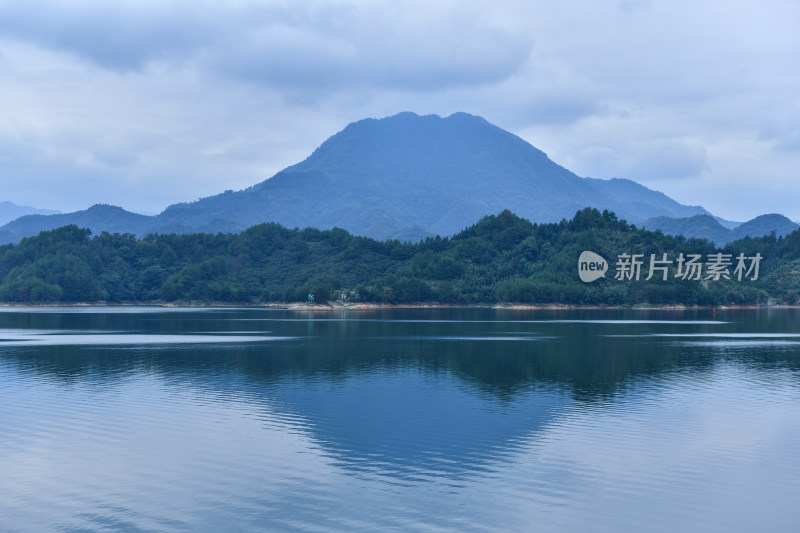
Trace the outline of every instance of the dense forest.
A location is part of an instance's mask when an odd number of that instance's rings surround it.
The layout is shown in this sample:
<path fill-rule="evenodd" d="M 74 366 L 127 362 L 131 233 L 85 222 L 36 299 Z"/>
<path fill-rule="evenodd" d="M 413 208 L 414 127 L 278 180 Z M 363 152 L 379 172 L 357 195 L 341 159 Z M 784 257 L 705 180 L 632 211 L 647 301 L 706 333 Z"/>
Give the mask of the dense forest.
<path fill-rule="evenodd" d="M 102 234 L 92 237 L 90 231 L 73 225 L 49 231 L 0 248 L 0 301 L 7 303 L 187 303 L 254 304 L 304 301 L 313 293 L 317 303 L 341 299 L 351 302 L 400 303 L 433 302 L 456 304 L 516 303 L 605 305 L 662 304 L 709 305 L 779 303 L 796 304 L 800 299 L 800 231 L 781 237 L 744 238 L 719 248 L 705 240 L 689 239 L 639 229 L 609 212 L 586 208 L 561 223 L 534 224 L 507 211 L 485 218 L 454 236 L 429 238 L 417 243 L 375 240 L 351 235 L 343 230 L 289 229 L 273 223 L 256 225 L 238 234 L 154 234 L 140 240 L 129 234 Z M 715 254 L 729 254 L 730 264 L 721 275 L 687 279 L 675 257 L 709 257 Z M 578 275 L 578 256 L 586 249 L 608 259 L 608 273 L 590 284 L 582 282 Z M 620 275 L 617 264 L 621 254 L 639 254 L 643 263 L 641 277 Z M 758 272 L 735 273 L 736 257 L 742 254 L 750 260 L 760 253 Z M 671 259 L 658 275 L 646 280 L 650 256 Z"/>

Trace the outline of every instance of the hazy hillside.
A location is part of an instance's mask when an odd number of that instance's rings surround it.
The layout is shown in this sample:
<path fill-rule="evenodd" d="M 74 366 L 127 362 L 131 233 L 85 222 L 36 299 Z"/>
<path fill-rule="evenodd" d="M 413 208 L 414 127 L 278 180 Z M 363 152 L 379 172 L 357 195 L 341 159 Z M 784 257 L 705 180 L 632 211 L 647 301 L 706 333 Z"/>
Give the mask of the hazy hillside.
<path fill-rule="evenodd" d="M 683 217 L 688 217 L 700 214 L 708 215 L 709 213 L 699 206 L 689 206 L 681 204 L 660 192 L 652 190 L 631 180 L 614 178 L 609 180 L 586 178 L 586 180 L 597 189 L 601 198 L 611 197 L 616 205 L 621 206 L 620 215 L 629 221 L 637 223 L 652 217 L 654 212 L 658 212 L 665 216 L 678 218 Z"/>
<path fill-rule="evenodd" d="M 20 206 L 8 201 L 2 201 L 0 204 L 0 225 L 5 224 L 22 216 L 34 214 L 50 215 L 59 213 L 58 211 L 34 208 L 29 206 Z"/>
<path fill-rule="evenodd" d="M 688 238 L 705 238 L 721 246 L 734 239 L 734 232 L 720 224 L 714 217 L 707 215 L 697 215 L 690 217 L 678 218 L 662 216 L 649 218 L 641 224 L 643 228 L 652 231 L 659 230 L 668 235 L 682 235 Z"/>
<path fill-rule="evenodd" d="M 755 218 L 738 226 L 734 231 L 736 238 L 751 237 L 755 237 L 769 235 L 774 231 L 777 236 L 784 236 L 798 229 L 800 226 L 783 215 L 777 214 L 765 214 Z"/>
<path fill-rule="evenodd" d="M 660 217 L 653 217 L 645 221 L 642 226 L 651 231 L 658 230 L 670 235 L 682 235 L 686 237 L 705 238 L 720 246 L 737 239 L 748 237 L 758 237 L 769 235 L 774 231 L 777 236 L 784 236 L 794 231 L 800 226 L 783 215 L 775 214 L 760 215 L 731 229 L 723 226 L 716 218 L 704 215 L 682 218 Z"/>
<path fill-rule="evenodd" d="M 237 232 L 260 222 L 277 222 L 288 227 L 344 228 L 355 234 L 381 239 L 396 238 L 415 240 L 432 234 L 451 235 L 487 214 L 509 209 L 534 222 L 552 222 L 573 216 L 575 212 L 587 206 L 614 211 L 621 218 L 637 223 L 651 216 L 683 217 L 708 213 L 700 207 L 683 206 L 665 195 L 628 180 L 605 180 L 582 178 L 550 160 L 545 154 L 522 139 L 475 116 L 459 112 L 446 118 L 405 113 L 382 119 L 366 119 L 351 124 L 318 147 L 307 159 L 246 190 L 223 193 L 193 202 L 173 205 L 154 218 L 116 214 L 103 223 L 93 216 L 89 227 L 94 231 L 161 232 Z M 86 227 L 82 212 L 57 218 L 20 220 L 0 231 L 19 237 L 71 223 Z"/>
<path fill-rule="evenodd" d="M 219 195 L 192 203 L 172 206 L 159 216 L 160 223 L 179 221 L 192 225 L 207 224 L 210 216 L 239 222 L 246 226 L 269 220 L 277 221 L 288 226 L 342 227 L 354 233 L 380 238 L 394 236 L 416 225 L 424 232 L 446 235 L 457 232 L 485 214 L 508 209 L 537 222 L 559 221 L 586 206 L 612 210 L 622 217 L 637 222 L 654 213 L 673 216 L 684 216 L 706 212 L 701 208 L 681 205 L 666 196 L 628 180 L 602 180 L 581 178 L 553 162 L 542 152 L 520 138 L 481 119 L 461 112 L 446 118 L 402 113 L 385 119 L 367 119 L 352 124 L 326 141 L 305 160 L 284 170 L 274 177 L 244 191 Z"/>
<path fill-rule="evenodd" d="M 3 226 L 0 230 L 0 243 L 18 242 L 21 238 L 36 235 L 41 232 L 72 224 L 85 228 L 89 228 L 95 235 L 105 231 L 112 233 L 130 233 L 143 236 L 152 222 L 153 217 L 132 213 L 118 207 L 98 204 L 85 210 L 67 214 L 45 215 L 27 215 L 19 218 Z"/>

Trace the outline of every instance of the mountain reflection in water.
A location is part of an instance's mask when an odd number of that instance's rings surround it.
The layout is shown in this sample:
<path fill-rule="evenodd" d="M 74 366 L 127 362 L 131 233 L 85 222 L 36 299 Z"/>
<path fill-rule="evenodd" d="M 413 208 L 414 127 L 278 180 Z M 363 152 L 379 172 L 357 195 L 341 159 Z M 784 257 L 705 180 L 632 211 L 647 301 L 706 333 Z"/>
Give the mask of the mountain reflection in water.
<path fill-rule="evenodd" d="M 75 500 L 76 507 L 106 497 L 87 517 L 68 505 L 33 514 L 33 496 L 1 482 L 0 515 L 15 521 L 38 520 L 39 528 L 96 529 L 106 520 L 122 529 L 211 530 L 222 522 L 243 529 L 269 524 L 274 529 L 373 529 L 430 525 L 445 528 L 462 527 L 465 515 L 478 530 L 524 528 L 548 515 L 554 529 L 645 526 L 645 512 L 663 518 L 655 529 L 668 530 L 693 522 L 717 487 L 728 475 L 713 461 L 698 464 L 691 435 L 708 439 L 691 404 L 700 397 L 719 419 L 705 427 L 729 428 L 718 454 L 737 465 L 760 460 L 768 473 L 773 466 L 759 450 L 783 450 L 797 444 L 798 431 L 789 429 L 774 442 L 769 435 L 740 449 L 732 439 L 741 438 L 735 426 L 759 424 L 740 396 L 775 409 L 761 416 L 797 422 L 800 360 L 796 312 L 725 311 L 715 319 L 701 311 L 510 311 L 478 309 L 300 312 L 247 309 L 91 309 L 7 309 L 0 313 L 0 376 L 8 385 L 0 395 L 7 413 L 0 421 L 0 449 L 23 458 L 9 478 L 21 483 L 33 477 L 38 448 L 19 444 L 38 442 L 42 450 L 68 436 L 73 447 L 99 450 L 104 462 L 128 464 L 128 469 L 103 478 L 99 472 L 78 473 L 71 490 L 39 478 L 40 503 Z M 175 460 L 163 471 L 144 469 L 157 486 L 145 484 L 135 466 L 136 445 Z M 197 473 L 197 464 L 174 454 L 193 431 L 203 435 L 195 451 L 213 472 Z M 477 485 L 493 486 L 502 502 L 496 509 L 471 509 Z M 144 494 L 169 488 L 182 489 L 188 503 L 165 507 Z M 204 482 L 232 500 L 227 508 L 200 506 Z M 596 453 L 608 463 L 612 449 L 629 454 L 627 464 L 607 473 L 590 456 Z M 780 528 L 799 516 L 773 498 L 771 524 Z M 59 424 L 65 400 L 93 415 L 72 414 L 82 427 Z M 127 496 L 121 499 L 93 493 L 94 474 Z M 778 486 L 800 471 L 797 459 L 781 455 L 782 465 Z M 685 490 L 700 502 L 675 515 L 668 507 L 683 498 Z M 606 501 L 612 494 L 624 494 L 622 502 L 644 497 L 640 511 Z M 363 497 L 383 512 L 373 516 L 352 502 Z M 533 502 L 528 516 L 506 507 L 527 499 Z M 730 505 L 721 527 L 747 507 Z M 294 478 L 310 480 L 288 492 L 282 488 Z M 131 450 L 121 449 L 115 430 L 127 436 Z M 669 447 L 672 470 L 659 467 Z M 594 521 L 601 501 L 607 523 Z M 584 450 L 580 456 L 561 457 L 574 446 Z M 132 429 L 146 417 L 148 434 Z M 748 488 L 729 497 L 758 497 Z M 397 501 L 373 494 L 374 489 L 396 495 Z M 568 520 L 558 509 L 573 509 Z M 221 432 L 208 433 L 212 421 Z M 122 412 L 105 412 L 104 404 Z M 340 479 L 328 487 L 323 480 Z"/>

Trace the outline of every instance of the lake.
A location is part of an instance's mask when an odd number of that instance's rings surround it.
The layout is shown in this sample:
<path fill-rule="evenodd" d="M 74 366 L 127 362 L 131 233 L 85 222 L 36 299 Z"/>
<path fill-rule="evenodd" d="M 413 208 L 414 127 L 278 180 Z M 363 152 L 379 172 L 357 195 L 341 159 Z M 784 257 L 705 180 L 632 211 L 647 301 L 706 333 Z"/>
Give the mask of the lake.
<path fill-rule="evenodd" d="M 0 530 L 5 531 L 609 531 L 797 531 L 800 516 L 800 311 L 787 309 L 710 311 L 422 309 L 327 311 L 213 308 L 0 308 Z"/>

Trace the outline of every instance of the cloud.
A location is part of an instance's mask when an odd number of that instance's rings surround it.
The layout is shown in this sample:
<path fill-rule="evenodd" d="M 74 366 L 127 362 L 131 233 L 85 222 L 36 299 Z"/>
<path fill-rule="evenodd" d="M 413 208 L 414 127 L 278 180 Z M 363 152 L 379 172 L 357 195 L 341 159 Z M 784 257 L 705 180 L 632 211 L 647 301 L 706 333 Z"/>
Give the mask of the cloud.
<path fill-rule="evenodd" d="M 768 0 L 757 5 L 739 0 L 671 3 L 642 0 L 601 0 L 589 3 L 529 0 L 406 2 L 341 0 L 194 2 L 0 0 L 0 183 L 8 200 L 63 210 L 88 207 L 89 199 L 154 211 L 169 203 L 249 186 L 306 157 L 320 143 L 351 121 L 408 110 L 445 116 L 457 111 L 471 112 L 521 136 L 581 176 L 627 177 L 660 189 L 683 202 L 753 215 L 787 206 L 784 213 L 798 220 L 800 210 L 784 199 L 800 196 L 796 171 L 800 156 L 800 72 L 795 68 L 800 49 L 796 21 L 800 19 L 800 3 Z M 37 192 L 60 191 L 44 206 Z"/>
<path fill-rule="evenodd" d="M 478 21 L 460 20 L 463 16 L 454 11 L 434 13 L 434 18 L 424 23 L 410 24 L 403 18 L 409 18 L 399 9 L 382 4 L 380 9 L 361 8 L 331 13 L 334 23 L 308 15 L 301 23 L 261 25 L 253 27 L 223 48 L 217 49 L 208 59 L 210 65 L 221 72 L 270 86 L 310 89 L 332 92 L 346 87 L 422 91 L 432 91 L 451 87 L 476 85 L 499 81 L 511 75 L 527 60 L 532 44 L 529 37 L 485 26 Z M 450 19 L 447 24 L 440 24 L 441 19 Z"/>
<path fill-rule="evenodd" d="M 649 8 L 651 4 L 650 0 L 620 0 L 617 5 L 619 9 L 628 12 L 632 12 L 643 9 Z"/>
<path fill-rule="evenodd" d="M 505 79 L 525 62 L 533 44 L 529 36 L 486 24 L 482 18 L 466 16 L 463 4 L 419 5 L 410 10 L 391 1 L 353 4 L 311 1 L 300 4 L 279 2 L 208 3 L 198 2 L 88 2 L 65 5 L 39 1 L 0 3 L 0 34 L 53 50 L 68 52 L 100 68 L 121 71 L 139 71 L 155 64 L 166 62 L 282 89 L 297 89 L 328 92 L 347 87 L 371 87 L 429 91 L 454 86 L 487 83 Z"/>
<path fill-rule="evenodd" d="M 599 145 L 590 150 L 593 167 L 607 170 L 604 175 L 632 179 L 645 183 L 657 180 L 668 180 L 685 178 L 700 175 L 703 171 L 707 162 L 705 149 L 699 145 L 693 145 L 689 142 L 672 139 L 640 142 L 630 146 L 617 146 Z"/>
<path fill-rule="evenodd" d="M 66 3 L 32 0 L 24 2 L 7 1 L 0 3 L 0 34 L 49 49 L 70 53 L 100 67 L 115 70 L 139 70 L 151 61 L 191 49 L 202 44 L 207 24 L 203 17 L 197 17 L 197 10 L 182 2 L 149 3 L 123 2 L 92 2 L 82 1 Z"/>
<path fill-rule="evenodd" d="M 775 146 L 776 150 L 800 153 L 800 128 L 796 128 L 781 135 L 775 139 Z"/>
<path fill-rule="evenodd" d="M 0 40 L 4 54 L 0 62 L 0 98 L 10 105 L 0 106 L 0 182 L 5 200 L 66 211 L 86 208 L 95 203 L 110 203 L 134 210 L 157 212 L 174 202 L 189 201 L 230 189 L 246 188 L 305 158 L 318 144 L 341 128 L 342 119 L 316 109 L 285 106 L 280 96 L 267 91 L 233 85 L 199 83 L 195 72 L 180 70 L 125 72 L 100 70 L 71 56 Z"/>

